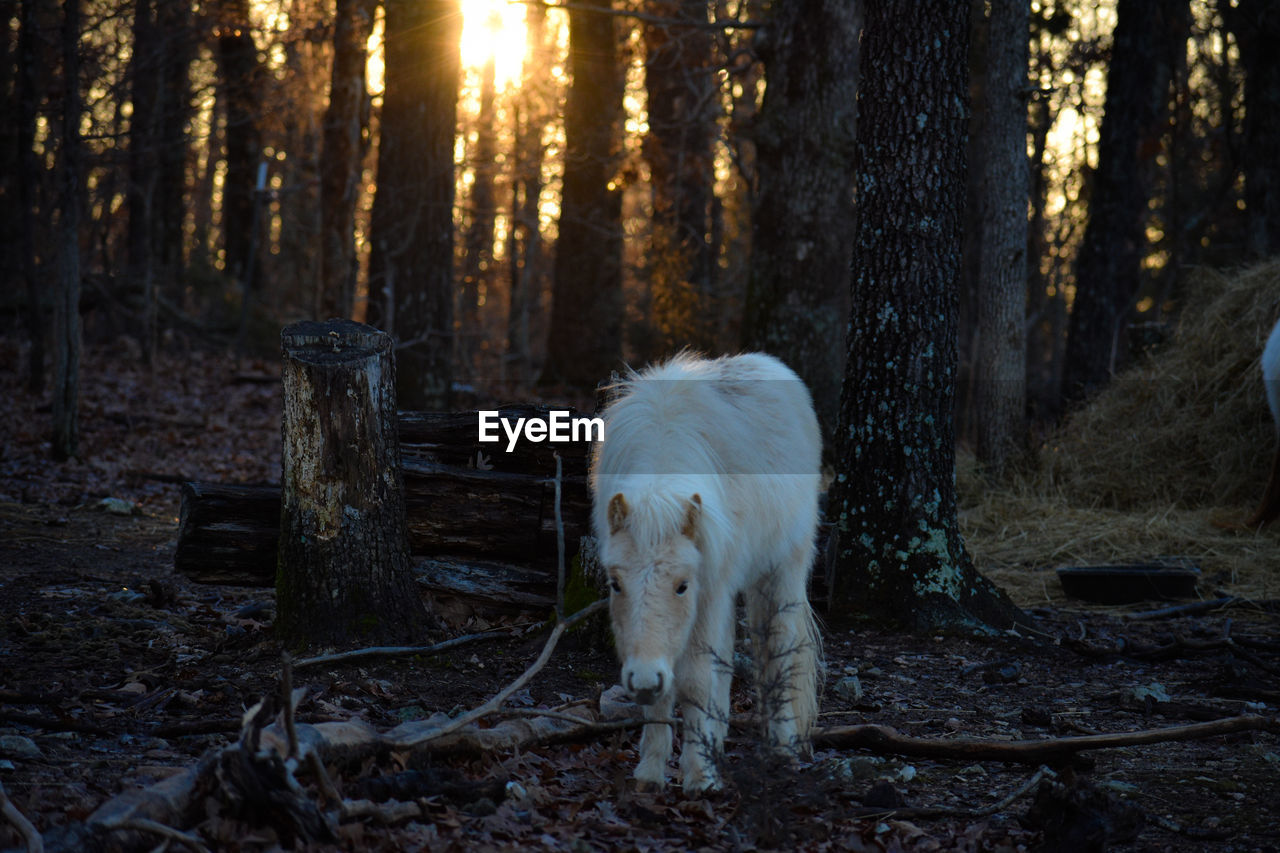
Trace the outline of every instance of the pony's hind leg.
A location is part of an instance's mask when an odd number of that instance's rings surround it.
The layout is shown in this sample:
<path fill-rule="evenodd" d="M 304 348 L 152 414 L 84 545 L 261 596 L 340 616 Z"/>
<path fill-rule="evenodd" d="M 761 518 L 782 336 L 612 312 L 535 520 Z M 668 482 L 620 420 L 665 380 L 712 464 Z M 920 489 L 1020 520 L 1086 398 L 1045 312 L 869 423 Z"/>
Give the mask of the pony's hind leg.
<path fill-rule="evenodd" d="M 642 787 L 653 787 L 661 789 L 665 786 L 666 767 L 673 751 L 673 731 L 669 722 L 644 725 L 639 748 L 640 759 L 633 776 Z M 645 706 L 645 719 L 669 721 L 673 716 L 675 697 L 674 691 L 668 691 L 665 697 L 652 705 Z"/>

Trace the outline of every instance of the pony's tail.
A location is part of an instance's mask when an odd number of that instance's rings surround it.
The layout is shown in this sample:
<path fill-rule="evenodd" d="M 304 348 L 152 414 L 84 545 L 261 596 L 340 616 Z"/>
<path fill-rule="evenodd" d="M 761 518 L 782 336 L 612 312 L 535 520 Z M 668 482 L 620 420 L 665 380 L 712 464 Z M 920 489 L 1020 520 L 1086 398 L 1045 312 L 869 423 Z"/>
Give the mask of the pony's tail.
<path fill-rule="evenodd" d="M 811 737 L 816 724 L 822 687 L 825 680 L 825 667 L 821 635 L 814 612 L 807 600 L 802 601 L 798 618 L 801 622 L 798 633 L 802 641 L 796 651 L 794 662 L 794 688 L 793 709 L 800 748 L 806 753 L 811 752 Z"/>

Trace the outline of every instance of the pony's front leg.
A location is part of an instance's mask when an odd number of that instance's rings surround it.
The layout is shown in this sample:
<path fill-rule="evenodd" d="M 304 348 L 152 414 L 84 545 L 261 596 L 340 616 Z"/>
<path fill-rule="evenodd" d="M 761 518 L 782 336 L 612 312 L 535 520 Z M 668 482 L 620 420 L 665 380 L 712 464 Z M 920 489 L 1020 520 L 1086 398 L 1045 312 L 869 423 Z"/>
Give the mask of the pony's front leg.
<path fill-rule="evenodd" d="M 731 598 L 705 614 L 703 637 L 695 638 L 699 644 L 688 656 L 683 677 L 679 679 L 684 732 L 680 764 L 685 794 L 694 794 L 721 787 L 718 765 L 728 728 L 733 654 L 733 613 Z"/>
<path fill-rule="evenodd" d="M 660 789 L 665 787 L 665 777 L 666 767 L 673 750 L 673 730 L 669 722 L 644 725 L 639 749 L 640 759 L 633 775 L 641 787 L 653 786 Z M 665 697 L 650 705 L 643 707 L 646 720 L 659 720 L 670 721 L 674 711 L 675 691 L 668 691 Z"/>

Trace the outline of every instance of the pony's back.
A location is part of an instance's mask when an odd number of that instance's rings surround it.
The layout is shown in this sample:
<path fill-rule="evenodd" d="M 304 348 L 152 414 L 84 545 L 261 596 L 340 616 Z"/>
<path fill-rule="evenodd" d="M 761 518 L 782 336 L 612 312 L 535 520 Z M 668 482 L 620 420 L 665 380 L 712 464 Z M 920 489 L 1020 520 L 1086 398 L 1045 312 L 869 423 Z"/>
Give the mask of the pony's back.
<path fill-rule="evenodd" d="M 807 388 L 794 372 L 772 356 L 756 353 L 711 359 L 684 354 L 635 374 L 620 386 L 605 415 L 605 441 L 598 447 L 592 475 L 597 498 L 594 519 L 598 536 L 608 529 L 604 497 L 622 492 L 650 521 L 642 527 L 658 538 L 679 528 L 682 501 L 697 493 L 702 497 L 706 521 L 703 544 L 715 562 L 736 561 L 744 550 L 788 550 L 813 537 L 816 525 L 821 449 L 820 431 Z M 732 571 L 730 566 L 714 565 L 712 572 Z"/>

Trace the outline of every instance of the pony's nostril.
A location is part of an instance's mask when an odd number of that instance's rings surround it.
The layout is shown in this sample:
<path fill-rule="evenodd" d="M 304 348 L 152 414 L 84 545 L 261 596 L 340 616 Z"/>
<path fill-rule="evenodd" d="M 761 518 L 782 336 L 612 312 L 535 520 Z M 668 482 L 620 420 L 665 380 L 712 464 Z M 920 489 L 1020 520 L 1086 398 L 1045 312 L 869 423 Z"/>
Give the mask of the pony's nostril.
<path fill-rule="evenodd" d="M 662 672 L 657 672 L 657 684 L 654 693 L 660 695 L 662 694 L 664 686 L 664 676 Z"/>

